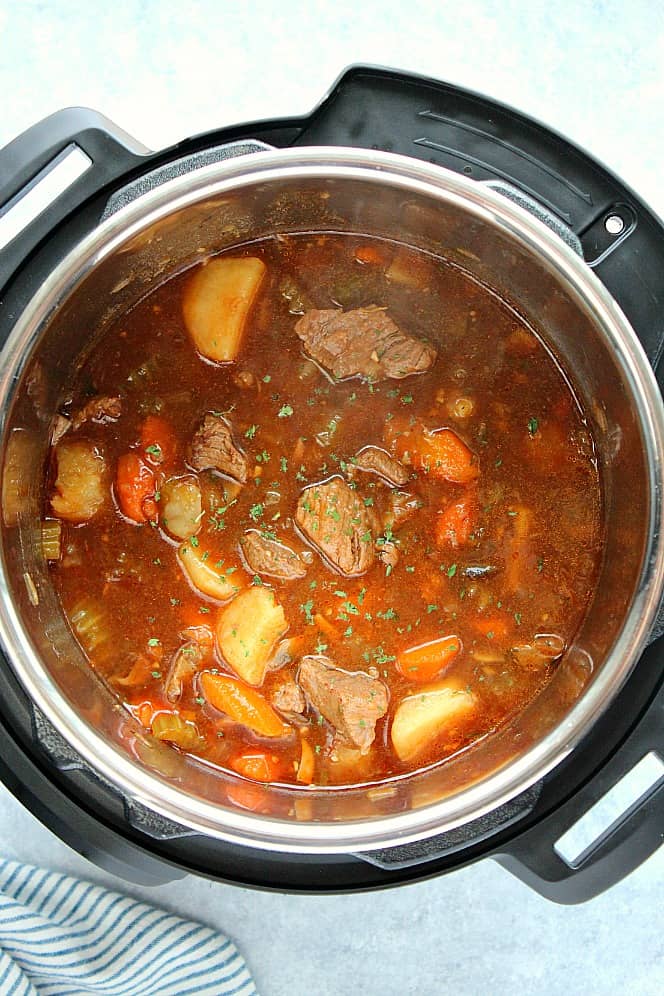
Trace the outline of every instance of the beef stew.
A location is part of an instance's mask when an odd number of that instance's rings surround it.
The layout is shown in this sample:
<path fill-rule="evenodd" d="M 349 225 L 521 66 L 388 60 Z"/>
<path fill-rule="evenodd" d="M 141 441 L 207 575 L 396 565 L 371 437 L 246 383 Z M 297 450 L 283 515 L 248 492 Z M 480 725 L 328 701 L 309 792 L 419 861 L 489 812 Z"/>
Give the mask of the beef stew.
<path fill-rule="evenodd" d="M 594 587 L 602 544 L 601 496 L 592 436 L 568 380 L 534 330 L 505 302 L 449 262 L 380 240 L 332 235 L 278 237 L 226 253 L 166 282 L 102 334 L 75 377 L 56 423 L 45 524 L 52 575 L 66 615 L 91 665 L 155 737 L 254 780 L 320 785 L 379 781 L 440 762 L 486 737 L 520 711 L 545 686 L 582 620 Z"/>

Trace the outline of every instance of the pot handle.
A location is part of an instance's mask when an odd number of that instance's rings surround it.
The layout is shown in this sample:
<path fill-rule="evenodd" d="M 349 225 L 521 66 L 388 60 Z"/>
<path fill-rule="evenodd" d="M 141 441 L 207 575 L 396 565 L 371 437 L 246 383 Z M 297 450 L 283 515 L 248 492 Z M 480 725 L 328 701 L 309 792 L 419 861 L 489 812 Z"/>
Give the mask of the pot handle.
<path fill-rule="evenodd" d="M 141 165 L 152 153 L 103 115 L 90 109 L 74 107 L 58 111 L 28 129 L 0 150 L 0 227 L 7 222 L 15 207 L 27 208 L 26 198 L 31 193 L 40 198 L 36 216 L 26 222 L 0 250 L 0 292 L 18 268 L 48 234 L 52 236 L 54 229 L 77 207 L 122 175 Z M 56 168 L 73 154 L 77 155 L 82 172 L 49 202 L 41 206 L 44 187 Z"/>
<path fill-rule="evenodd" d="M 627 877 L 659 848 L 664 838 L 664 685 L 660 687 L 654 699 L 636 727 L 608 762 L 570 798 L 546 818 L 512 839 L 492 856 L 504 867 L 545 898 L 563 904 L 581 903 L 595 897 Z M 575 857 L 562 856 L 560 845 L 565 835 L 616 787 L 638 766 L 648 761 L 652 762 L 647 784 L 638 797 Z"/>

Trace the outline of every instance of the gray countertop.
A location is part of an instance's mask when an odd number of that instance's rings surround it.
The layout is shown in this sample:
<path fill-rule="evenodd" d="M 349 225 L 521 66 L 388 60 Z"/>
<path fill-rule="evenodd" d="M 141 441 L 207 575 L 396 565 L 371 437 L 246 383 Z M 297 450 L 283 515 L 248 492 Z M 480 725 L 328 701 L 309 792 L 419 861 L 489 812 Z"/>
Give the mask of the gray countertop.
<path fill-rule="evenodd" d="M 244 4 L 191 0 L 185 4 L 129 0 L 104 5 L 76 0 L 13 4 L 0 0 L 0 146 L 52 111 L 74 103 L 99 109 L 152 149 L 186 136 L 234 122 L 307 112 L 319 100 L 345 65 L 355 62 L 389 65 L 444 79 L 489 94 L 525 111 L 575 140 L 613 168 L 662 215 L 664 206 L 661 166 L 664 156 L 664 6 L 654 0 L 529 2 L 467 0 L 466 4 L 373 2 L 324 4 L 261 0 Z M 654 996 L 664 991 L 664 937 L 662 933 L 663 848 L 622 884 L 583 907 L 558 907 L 546 902 L 489 860 L 437 879 L 396 890 L 342 897 L 299 897 L 253 892 L 191 877 L 152 890 L 125 884 L 94 867 L 65 846 L 0 787 L 0 854 L 86 877 L 223 929 L 234 938 L 247 957 L 262 995 L 372 993 L 389 994 L 556 994 L 629 992 L 632 996 Z"/>

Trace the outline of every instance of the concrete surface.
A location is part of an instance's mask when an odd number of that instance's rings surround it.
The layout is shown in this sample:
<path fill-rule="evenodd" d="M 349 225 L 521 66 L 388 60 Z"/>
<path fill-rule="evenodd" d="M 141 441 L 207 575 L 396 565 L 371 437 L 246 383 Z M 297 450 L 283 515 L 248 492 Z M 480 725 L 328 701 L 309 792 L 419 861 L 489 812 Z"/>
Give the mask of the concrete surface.
<path fill-rule="evenodd" d="M 46 114 L 73 103 L 100 110 L 154 149 L 185 136 L 236 121 L 304 113 L 316 103 L 345 65 L 358 61 L 390 65 L 450 80 L 507 101 L 571 137 L 609 164 L 664 215 L 661 166 L 664 155 L 664 8 L 660 2 L 569 2 L 418 2 L 310 3 L 154 2 L 41 2 L 0 0 L 0 146 Z M 330 898 L 260 894 L 191 878 L 152 890 L 123 885 L 69 850 L 0 787 L 0 853 L 125 889 L 162 906 L 221 927 L 235 938 L 251 965 L 262 996 L 334 996 L 356 992 L 394 996 L 534 994 L 656 996 L 664 991 L 664 937 L 662 931 L 663 848 L 624 883 L 586 906 L 565 909 L 545 902 L 493 863 L 484 862 L 434 881 L 387 892 Z"/>

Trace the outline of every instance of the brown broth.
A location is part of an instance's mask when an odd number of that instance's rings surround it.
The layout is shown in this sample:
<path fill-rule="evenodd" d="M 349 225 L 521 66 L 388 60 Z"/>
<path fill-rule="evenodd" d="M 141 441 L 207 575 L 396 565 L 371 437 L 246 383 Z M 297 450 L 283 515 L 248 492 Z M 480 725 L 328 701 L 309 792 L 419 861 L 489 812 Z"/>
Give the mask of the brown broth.
<path fill-rule="evenodd" d="M 187 473 L 184 451 L 200 418 L 208 411 L 225 412 L 250 460 L 250 480 L 238 493 L 219 475 L 201 473 L 207 507 L 197 540 L 245 586 L 253 582 L 239 552 L 239 539 L 248 528 L 259 528 L 301 552 L 309 548 L 292 524 L 301 488 L 343 472 L 344 465 L 363 445 L 385 446 L 385 425 L 402 430 L 419 421 L 431 428 L 451 427 L 477 456 L 476 514 L 469 542 L 458 549 L 441 549 L 435 542 L 436 515 L 467 489 L 414 470 L 405 489 L 418 497 L 422 507 L 396 533 L 400 560 L 391 572 L 379 560 L 362 578 L 341 578 L 314 551 L 304 580 L 262 582 L 275 590 L 301 654 L 324 652 L 345 670 L 374 671 L 389 687 L 390 708 L 378 725 L 374 746 L 365 757 L 332 746 L 334 730 L 312 710 L 305 713 L 303 729 L 315 752 L 315 784 L 379 781 L 444 759 L 503 725 L 539 693 L 557 665 L 513 647 L 531 645 L 536 635 L 549 634 L 567 646 L 584 616 L 595 581 L 602 537 L 600 489 L 590 430 L 563 372 L 537 336 L 508 304 L 447 262 L 371 238 L 301 235 L 258 242 L 232 254 L 261 257 L 268 271 L 249 319 L 239 357 L 233 365 L 212 365 L 197 354 L 184 327 L 180 301 L 189 273 L 178 275 L 155 290 L 103 335 L 71 385 L 63 411 L 76 412 L 92 395 L 122 395 L 124 411 L 116 423 L 84 425 L 75 435 L 98 443 L 113 477 L 119 456 L 140 445 L 142 422 L 152 412 L 167 420 L 177 439 L 177 473 Z M 63 558 L 51 570 L 66 615 L 82 604 L 97 606 L 110 635 L 104 652 L 88 654 L 93 666 L 146 726 L 158 710 L 178 711 L 199 728 L 202 758 L 224 767 L 246 747 L 269 751 L 284 782 L 294 781 L 300 756 L 299 736 L 266 741 L 205 703 L 196 681 L 188 682 L 176 708 L 163 697 L 164 677 L 188 626 L 214 626 L 220 606 L 193 591 L 176 561 L 177 545 L 158 528 L 127 522 L 110 496 L 105 509 L 86 525 L 63 524 Z M 437 362 L 427 374 L 372 384 L 357 378 L 335 383 L 306 357 L 294 330 L 298 294 L 317 308 L 381 305 L 410 334 L 431 340 L 439 348 Z M 389 728 L 396 704 L 420 687 L 397 670 L 396 657 L 406 649 L 446 635 L 457 636 L 463 648 L 444 674 L 474 694 L 478 703 L 469 721 L 443 730 L 413 762 L 400 763 L 390 745 Z M 366 505 L 380 508 L 390 488 L 374 475 L 354 476 Z M 138 654 L 147 655 L 155 666 L 138 686 L 123 684 Z M 267 674 L 262 690 L 267 697 L 286 672 L 297 673 L 297 659 Z M 215 650 L 201 667 L 229 670 Z M 238 387 L 233 378 L 244 370 L 254 375 L 251 387 Z"/>

